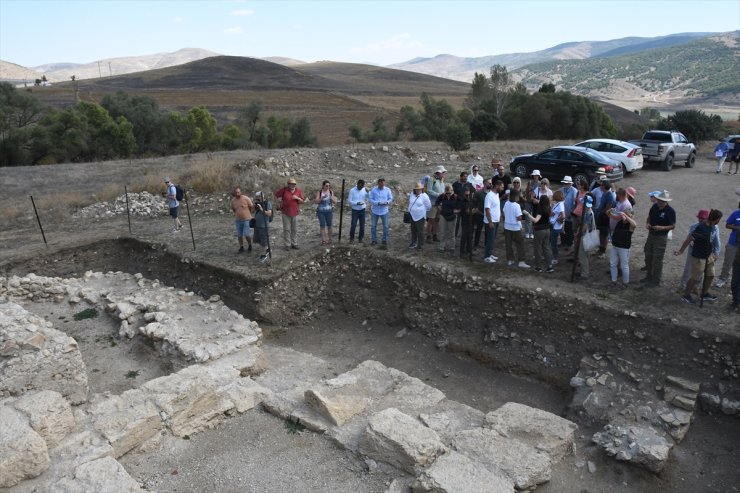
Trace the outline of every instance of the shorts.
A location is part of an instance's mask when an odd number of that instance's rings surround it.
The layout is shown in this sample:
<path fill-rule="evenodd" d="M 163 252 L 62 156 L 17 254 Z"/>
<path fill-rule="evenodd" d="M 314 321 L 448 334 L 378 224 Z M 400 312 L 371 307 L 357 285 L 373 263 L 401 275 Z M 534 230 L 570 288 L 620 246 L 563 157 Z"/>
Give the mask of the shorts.
<path fill-rule="evenodd" d="M 701 279 L 705 272 L 705 264 L 706 266 L 706 275 L 709 277 L 715 277 L 715 263 L 716 262 L 712 261 L 707 264 L 707 259 L 703 259 L 692 257 L 691 260 L 691 272 L 690 279 L 694 281 Z"/>
<path fill-rule="evenodd" d="M 249 238 L 250 234 L 249 220 L 238 220 L 238 218 L 235 222 L 236 231 L 238 237 L 242 237 Z"/>
<path fill-rule="evenodd" d="M 253 231 L 253 243 L 258 244 L 263 247 L 268 247 L 268 242 L 267 229 L 260 227 L 255 227 Z"/>
<path fill-rule="evenodd" d="M 173 207 L 169 208 L 169 213 L 172 218 L 177 218 L 178 216 L 179 205 L 175 207 Z"/>
<path fill-rule="evenodd" d="M 317 211 L 317 214 L 319 222 L 320 228 L 332 228 L 333 213 L 332 209 L 327 211 Z"/>

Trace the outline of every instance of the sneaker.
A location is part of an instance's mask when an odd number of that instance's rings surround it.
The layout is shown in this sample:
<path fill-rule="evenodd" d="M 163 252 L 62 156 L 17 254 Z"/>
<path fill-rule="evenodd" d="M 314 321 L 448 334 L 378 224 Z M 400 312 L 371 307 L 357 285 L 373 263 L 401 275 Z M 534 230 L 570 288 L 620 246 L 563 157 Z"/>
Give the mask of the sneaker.
<path fill-rule="evenodd" d="M 702 300 L 706 302 L 716 302 L 718 298 L 718 297 L 710 293 L 706 293 L 702 296 Z"/>
<path fill-rule="evenodd" d="M 377 241 L 373 240 L 371 243 L 371 246 L 377 246 Z"/>
<path fill-rule="evenodd" d="M 683 295 L 681 298 L 682 301 L 688 304 L 694 304 L 695 302 L 691 295 Z"/>
<path fill-rule="evenodd" d="M 260 263 L 264 263 L 268 257 L 267 255 L 263 254 L 264 255 L 260 255 L 259 259 L 258 259 Z"/>
<path fill-rule="evenodd" d="M 541 272 L 539 273 L 543 272 L 543 269 L 539 267 L 535 267 L 534 270 L 536 272 Z"/>
<path fill-rule="evenodd" d="M 416 243 L 412 243 L 406 248 L 411 249 L 413 249 L 417 247 L 417 244 Z"/>
<path fill-rule="evenodd" d="M 507 265 L 510 266 L 515 266 L 516 264 L 516 262 L 510 260 L 510 261 L 507 262 Z"/>
<path fill-rule="evenodd" d="M 727 281 L 727 280 L 722 278 L 718 278 L 714 285 L 715 287 L 720 288 L 724 287 Z"/>
<path fill-rule="evenodd" d="M 520 268 L 525 269 L 531 268 L 530 267 L 527 263 L 523 261 L 518 261 L 520 262 L 516 265 Z"/>
<path fill-rule="evenodd" d="M 497 261 L 491 256 L 484 258 L 484 262 L 489 263 L 494 263 Z"/>
<path fill-rule="evenodd" d="M 173 228 L 173 233 L 179 233 L 180 231 L 180 229 L 179 228 L 175 228 L 174 230 Z"/>
<path fill-rule="evenodd" d="M 558 264 L 558 260 L 557 259 L 553 259 L 552 261 L 552 265 L 556 265 Z"/>
<path fill-rule="evenodd" d="M 555 271 L 553 267 L 548 267 L 545 272 L 548 273 L 553 273 Z"/>
<path fill-rule="evenodd" d="M 182 223 L 181 225 L 180 223 L 177 227 L 178 230 L 182 229 L 183 227 Z"/>
<path fill-rule="evenodd" d="M 243 246 L 240 246 L 240 247 L 237 253 L 243 253 L 245 251 Z"/>
<path fill-rule="evenodd" d="M 499 258 L 493 255 L 489 256 L 495 261 L 499 260 L 497 259 Z"/>

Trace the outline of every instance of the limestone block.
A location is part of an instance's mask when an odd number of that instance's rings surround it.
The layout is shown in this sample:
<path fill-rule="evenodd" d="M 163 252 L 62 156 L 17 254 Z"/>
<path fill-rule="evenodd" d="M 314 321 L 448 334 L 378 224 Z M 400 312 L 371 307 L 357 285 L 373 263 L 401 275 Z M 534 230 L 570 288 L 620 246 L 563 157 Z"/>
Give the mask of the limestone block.
<path fill-rule="evenodd" d="M 455 451 L 449 451 L 443 455 L 437 458 L 429 469 L 422 471 L 412 486 L 413 493 L 510 493 L 515 492 L 513 482 L 502 474 L 490 470 L 481 464 Z"/>
<path fill-rule="evenodd" d="M 394 408 L 388 408 L 371 416 L 367 427 L 359 442 L 359 453 L 380 461 L 388 463 L 410 473 L 414 474 L 417 468 L 427 466 L 433 462 L 435 458 L 446 450 L 436 433 L 416 420 Z"/>
<path fill-rule="evenodd" d="M 111 457 L 105 457 L 80 465 L 75 469 L 73 478 L 63 478 L 51 486 L 51 491 L 62 493 L 85 493 L 89 492 L 104 493 L 135 493 L 144 491 L 136 481 L 128 474 L 120 463 Z"/>
<path fill-rule="evenodd" d="M 219 394 L 225 396 L 231 403 L 233 407 L 237 412 L 242 413 L 255 407 L 266 399 L 272 392 L 268 389 L 258 384 L 247 377 L 236 380 L 218 390 Z"/>
<path fill-rule="evenodd" d="M 674 442 L 663 433 L 645 423 L 635 424 L 620 423 L 606 425 L 601 432 L 595 433 L 592 438 L 593 442 L 603 449 L 610 456 L 622 461 L 626 461 L 645 468 L 656 473 L 660 472 L 664 467 Z"/>
<path fill-rule="evenodd" d="M 336 395 L 329 397 L 321 394 L 318 390 L 309 389 L 304 392 L 304 397 L 307 404 L 335 425 L 341 426 L 349 419 L 365 410 L 370 402 L 370 398 L 366 397 L 350 395 Z"/>
<path fill-rule="evenodd" d="M 3 405 L 0 410 L 0 488 L 5 488 L 13 486 L 26 479 L 38 476 L 48 467 L 49 461 L 48 449 L 46 443 L 42 437 L 32 429 L 27 420 L 20 412 Z"/>
<path fill-rule="evenodd" d="M 426 412 L 420 414 L 419 419 L 427 426 L 435 431 L 446 444 L 451 443 L 457 433 L 464 430 L 480 428 L 483 424 L 485 416 L 483 412 L 461 403 L 445 399 Z"/>
<path fill-rule="evenodd" d="M 118 458 L 145 442 L 161 430 L 163 425 L 158 408 L 152 400 L 150 395 L 140 389 L 134 389 L 125 392 L 121 395 L 104 398 L 90 405 L 89 412 L 93 426 L 97 430 L 107 439 L 113 448 L 113 457 Z"/>
<path fill-rule="evenodd" d="M 516 403 L 509 402 L 492 412 L 487 414 L 485 419 L 487 427 L 506 437 L 515 438 L 536 448 L 548 452 L 551 456 L 553 461 L 558 461 L 571 451 L 574 442 L 577 425 L 570 421 L 549 412 Z"/>
<path fill-rule="evenodd" d="M 468 457 L 482 464 L 489 469 L 509 478 L 515 485 L 517 489 L 527 489 L 550 480 L 552 473 L 551 460 L 548 453 L 537 449 L 531 445 L 516 438 L 502 436 L 492 430 L 480 428 L 473 430 L 468 430 L 458 433 L 453 443 L 455 450 Z"/>
<path fill-rule="evenodd" d="M 75 423 L 70 404 L 57 392 L 51 391 L 40 391 L 32 393 L 27 393 L 14 402 L 14 407 L 28 416 L 30 425 L 45 441 L 49 449 L 53 449 L 65 436 L 73 430 Z"/>

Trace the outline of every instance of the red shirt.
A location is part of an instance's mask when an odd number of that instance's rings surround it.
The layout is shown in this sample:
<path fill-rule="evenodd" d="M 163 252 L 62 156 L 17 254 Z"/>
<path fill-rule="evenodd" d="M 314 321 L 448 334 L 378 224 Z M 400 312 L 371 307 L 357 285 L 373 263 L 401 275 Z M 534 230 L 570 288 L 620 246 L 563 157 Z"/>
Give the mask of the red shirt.
<path fill-rule="evenodd" d="M 297 197 L 303 200 L 305 200 L 301 190 L 297 187 L 291 192 L 290 188 L 284 187 L 275 192 L 275 197 L 282 200 L 282 207 L 281 209 L 282 213 L 290 217 L 294 217 L 298 215 L 300 211 L 300 206 L 301 202 L 298 201 L 293 197 Z"/>

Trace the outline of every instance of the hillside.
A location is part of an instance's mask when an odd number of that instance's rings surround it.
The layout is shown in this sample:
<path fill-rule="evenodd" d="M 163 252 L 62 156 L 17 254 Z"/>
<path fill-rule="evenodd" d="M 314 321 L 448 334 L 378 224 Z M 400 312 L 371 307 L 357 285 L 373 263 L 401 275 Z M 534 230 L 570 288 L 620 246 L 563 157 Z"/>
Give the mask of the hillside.
<path fill-rule="evenodd" d="M 673 35 L 654 37 L 630 37 L 604 41 L 586 41 L 565 43 L 535 52 L 503 54 L 479 57 L 460 57 L 444 54 L 429 58 L 418 58 L 389 66 L 395 68 L 419 72 L 467 82 L 472 81 L 475 72 L 487 74 L 491 66 L 497 64 L 505 65 L 510 71 L 529 64 L 558 60 L 579 60 L 594 57 L 607 57 L 653 49 L 659 47 L 675 46 L 708 36 L 712 33 L 682 33 Z"/>
<path fill-rule="evenodd" d="M 740 51 L 738 47 L 738 32 L 734 32 L 691 41 L 682 45 L 655 49 L 638 53 L 611 57 L 554 61 L 529 65 L 513 71 L 513 75 L 532 90 L 547 82 L 554 83 L 558 89 L 601 99 L 624 102 L 630 97 L 636 107 L 652 105 L 659 107 L 664 104 L 683 105 L 715 103 L 733 106 L 740 105 Z"/>
<path fill-rule="evenodd" d="M 0 81 L 7 81 L 12 83 L 21 85 L 25 82 L 29 85 L 33 85 L 35 79 L 42 77 L 42 73 L 33 70 L 16 64 L 0 60 Z"/>

